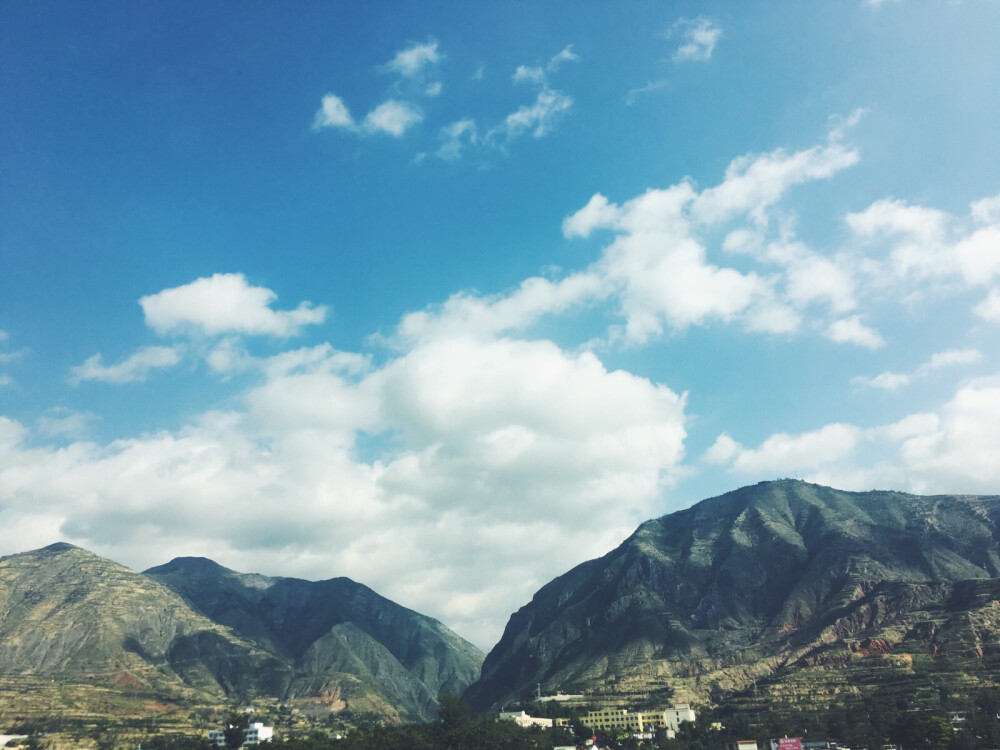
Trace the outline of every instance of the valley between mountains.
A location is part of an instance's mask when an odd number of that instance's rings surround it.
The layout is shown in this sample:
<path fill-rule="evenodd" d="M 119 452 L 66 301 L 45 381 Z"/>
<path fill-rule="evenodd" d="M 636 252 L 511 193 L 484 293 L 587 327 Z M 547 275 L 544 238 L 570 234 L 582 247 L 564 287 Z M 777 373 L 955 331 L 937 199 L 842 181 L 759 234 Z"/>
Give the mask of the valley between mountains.
<path fill-rule="evenodd" d="M 993 496 L 917 496 L 893 492 L 846 492 L 790 479 L 742 488 L 643 524 L 615 550 L 556 577 L 511 617 L 501 640 L 487 656 L 439 622 L 391 602 L 363 585 L 342 577 L 319 582 L 235 572 L 204 558 L 179 558 L 141 574 L 67 543 L 0 558 L 0 719 L 7 724 L 58 716 L 78 722 L 144 720 L 176 727 L 198 727 L 227 706 L 252 703 L 273 705 L 308 722 L 369 715 L 389 722 L 426 721 L 436 716 L 438 695 L 461 693 L 476 711 L 494 711 L 529 700 L 538 691 L 582 694 L 587 704 L 646 707 L 674 703 L 783 711 L 846 706 L 876 697 L 932 703 L 948 693 L 995 689 L 1000 675 L 1000 498 Z"/>

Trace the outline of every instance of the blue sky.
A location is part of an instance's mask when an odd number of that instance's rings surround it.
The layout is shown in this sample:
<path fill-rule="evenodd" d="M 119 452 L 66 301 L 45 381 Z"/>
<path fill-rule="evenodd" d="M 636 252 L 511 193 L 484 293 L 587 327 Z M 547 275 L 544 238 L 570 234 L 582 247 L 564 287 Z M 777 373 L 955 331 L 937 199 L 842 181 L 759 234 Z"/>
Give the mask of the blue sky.
<path fill-rule="evenodd" d="M 319 578 L 347 575 L 451 626 L 486 649 L 496 641 L 508 616 L 550 578 L 619 544 L 640 522 L 748 483 L 788 475 L 848 488 L 995 494 L 1000 478 L 1000 48 L 1000 2 L 842 2 L 392 3 L 2 3 L 0 17 L 0 554 L 68 540 L 140 570 L 180 554 L 205 555 L 238 570 Z"/>

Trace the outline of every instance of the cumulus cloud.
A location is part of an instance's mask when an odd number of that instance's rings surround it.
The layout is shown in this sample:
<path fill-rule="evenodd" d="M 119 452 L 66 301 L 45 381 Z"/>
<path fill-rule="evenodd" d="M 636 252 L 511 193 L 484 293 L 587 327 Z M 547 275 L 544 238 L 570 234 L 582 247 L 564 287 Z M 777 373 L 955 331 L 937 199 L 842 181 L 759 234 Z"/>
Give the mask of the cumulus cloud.
<path fill-rule="evenodd" d="M 270 308 L 277 295 L 265 287 L 251 286 L 241 273 L 218 273 L 181 286 L 168 289 L 139 299 L 147 324 L 160 334 L 193 331 L 209 335 L 231 333 L 285 337 L 297 334 L 303 326 L 321 323 L 325 318 L 327 308 L 303 301 L 295 310 L 277 311 Z"/>
<path fill-rule="evenodd" d="M 824 257 L 799 243 L 785 240 L 765 245 L 759 236 L 769 224 L 769 212 L 791 187 L 810 180 L 825 179 L 858 161 L 857 151 L 832 138 L 825 144 L 792 153 L 779 149 L 762 155 L 747 155 L 731 162 L 721 184 L 698 191 L 689 179 L 667 188 L 650 190 L 618 206 L 597 193 L 581 209 L 563 220 L 564 236 L 586 238 L 598 230 L 611 230 L 616 236 L 593 269 L 616 291 L 625 321 L 623 337 L 638 344 L 663 333 L 665 326 L 677 330 L 713 321 L 740 321 L 751 331 L 787 334 L 798 330 L 804 308 L 819 302 L 839 314 L 856 307 L 854 278 L 841 260 Z M 780 273 L 747 271 L 712 262 L 704 236 L 708 229 L 742 219 L 751 227 L 729 232 L 725 250 L 756 247 L 759 262 L 780 267 Z M 848 323 L 835 326 L 838 335 L 859 334 L 858 329 L 841 331 Z"/>
<path fill-rule="evenodd" d="M 851 425 L 835 423 L 815 431 L 794 435 L 779 433 L 768 438 L 756 449 L 742 448 L 733 455 L 732 466 L 737 471 L 751 473 L 793 473 L 815 468 L 825 463 L 845 458 L 853 452 L 863 431 Z"/>
<path fill-rule="evenodd" d="M 1000 289 L 996 288 L 992 288 L 987 296 L 984 300 L 974 307 L 974 313 L 981 318 L 989 322 L 1000 322 Z"/>
<path fill-rule="evenodd" d="M 392 60 L 380 67 L 380 71 L 395 73 L 408 78 L 416 77 L 428 68 L 437 64 L 443 59 L 443 55 L 438 51 L 439 44 L 437 40 L 432 39 L 425 43 L 413 43 L 397 52 Z"/>
<path fill-rule="evenodd" d="M 339 128 L 349 130 L 353 130 L 356 126 L 347 106 L 339 97 L 331 93 L 327 93 L 322 99 L 320 108 L 316 113 L 313 124 L 313 129 L 318 130 L 325 127 Z"/>
<path fill-rule="evenodd" d="M 995 493 L 1000 477 L 1000 464 L 996 460 L 994 447 L 1000 439 L 1000 380 L 994 377 L 973 381 L 959 388 L 954 397 L 935 411 L 911 414 L 893 423 L 866 428 L 848 424 L 832 424 L 798 435 L 781 433 L 768 437 L 758 448 L 746 449 L 727 435 L 719 436 L 718 463 L 747 478 L 768 478 L 778 475 L 797 475 L 812 481 L 848 489 L 864 490 L 874 487 L 891 487 L 918 493 Z"/>
<path fill-rule="evenodd" d="M 1000 198 L 994 196 L 971 203 L 968 220 L 933 208 L 918 206 L 894 199 L 878 200 L 862 211 L 847 214 L 847 225 L 859 240 L 885 253 L 885 264 L 891 280 L 898 285 L 908 284 L 913 289 L 920 290 L 917 284 L 942 285 L 948 284 L 974 288 L 993 284 L 1000 275 L 1000 204 Z"/>
<path fill-rule="evenodd" d="M 857 163 L 860 157 L 857 150 L 835 140 L 828 143 L 789 154 L 783 148 L 761 155 L 748 155 L 735 160 L 727 167 L 724 181 L 714 188 L 707 189 L 697 196 L 691 209 L 692 217 L 704 223 L 717 223 L 741 214 L 748 214 L 760 224 L 766 220 L 766 210 L 779 200 L 791 187 L 809 181 L 828 178 L 840 171 Z"/>
<path fill-rule="evenodd" d="M 885 346 L 885 340 L 877 331 L 864 324 L 859 316 L 855 315 L 835 321 L 828 327 L 826 336 L 831 340 L 838 343 L 848 343 L 871 349 L 877 349 Z"/>
<path fill-rule="evenodd" d="M 702 17 L 690 19 L 679 19 L 668 32 L 668 36 L 681 38 L 681 43 L 672 57 L 675 62 L 696 61 L 704 62 L 710 59 L 715 47 L 722 35 L 722 30 L 709 19 Z"/>
<path fill-rule="evenodd" d="M 82 364 L 72 368 L 69 382 L 75 385 L 88 380 L 119 384 L 145 381 L 151 370 L 172 367 L 180 362 L 180 354 L 175 348 L 163 346 L 148 346 L 141 348 L 119 363 L 112 365 L 103 365 L 101 354 L 94 354 Z"/>
<path fill-rule="evenodd" d="M 365 117 L 364 126 L 367 131 L 385 133 L 397 138 L 402 136 L 409 128 L 423 120 L 423 114 L 415 107 L 407 102 L 392 100 L 388 100 L 380 104 Z"/>
<path fill-rule="evenodd" d="M 844 258 L 823 256 L 800 243 L 784 237 L 769 243 L 763 240 L 773 206 L 796 184 L 829 177 L 858 161 L 858 152 L 839 141 L 842 133 L 823 144 L 792 153 L 781 150 L 742 157 L 730 164 L 722 183 L 699 191 L 687 178 L 667 188 L 652 189 L 618 205 L 599 192 L 561 224 L 565 238 L 585 238 L 604 230 L 613 235 L 595 263 L 560 280 L 530 279 L 514 292 L 486 297 L 467 293 L 456 295 L 444 305 L 407 315 L 396 334 L 406 341 L 421 337 L 428 330 L 475 331 L 480 335 L 523 329 L 545 315 L 556 314 L 599 301 L 614 299 L 624 323 L 609 330 L 609 338 L 640 344 L 670 331 L 713 322 L 739 322 L 749 331 L 787 335 L 800 329 L 806 308 L 815 307 L 839 317 L 826 324 L 833 339 L 871 346 L 882 339 L 856 316 L 842 320 L 843 314 L 858 307 L 853 271 Z M 720 226 L 742 221 L 749 224 L 726 235 L 727 252 L 734 251 L 739 235 L 742 248 L 755 247 L 751 253 L 761 265 L 760 270 L 742 270 L 712 260 L 705 235 Z M 442 158 L 456 158 L 477 135 L 474 122 L 460 120 L 443 133 Z M 526 115 L 517 128 L 528 128 L 537 118 Z"/>
<path fill-rule="evenodd" d="M 358 134 L 386 134 L 396 138 L 402 137 L 409 128 L 423 121 L 424 115 L 416 106 L 408 102 L 391 99 L 384 101 L 371 110 L 360 123 L 355 122 L 346 106 L 340 98 L 332 94 L 328 94 L 323 97 L 321 105 L 314 118 L 313 129 L 334 128 Z"/>
<path fill-rule="evenodd" d="M 32 431 L 11 419 L 0 419 L 0 497 L 9 521 L 0 533 L 0 542 L 12 549 L 63 537 L 137 567 L 159 563 L 176 554 L 207 554 L 234 568 L 315 577 L 348 575 L 403 603 L 441 618 L 485 647 L 494 642 L 507 615 L 548 578 L 616 543 L 652 512 L 663 488 L 681 472 L 686 429 L 685 396 L 639 376 L 607 369 L 593 353 L 569 353 L 550 342 L 476 337 L 439 330 L 374 368 L 369 358 L 323 346 L 288 351 L 256 364 L 263 381 L 244 392 L 233 411 L 206 413 L 183 428 L 98 445 L 79 441 L 59 448 L 33 446 Z M 81 418 L 55 413 L 35 430 L 69 436 Z M 538 535 L 562 540 L 538 552 Z M 11 537 L 25 530 L 29 516 L 34 522 L 28 537 Z M 368 456 L 373 441 L 381 447 Z"/>
<path fill-rule="evenodd" d="M 605 279 L 593 272 L 583 272 L 555 281 L 539 277 L 532 277 L 522 282 L 518 289 L 510 294 L 485 297 L 466 293 L 455 294 L 442 305 L 405 315 L 396 330 L 393 341 L 405 345 L 443 336 L 466 335 L 488 338 L 512 332 L 521 332 L 546 315 L 563 314 L 577 306 L 605 297 L 609 292 Z"/>

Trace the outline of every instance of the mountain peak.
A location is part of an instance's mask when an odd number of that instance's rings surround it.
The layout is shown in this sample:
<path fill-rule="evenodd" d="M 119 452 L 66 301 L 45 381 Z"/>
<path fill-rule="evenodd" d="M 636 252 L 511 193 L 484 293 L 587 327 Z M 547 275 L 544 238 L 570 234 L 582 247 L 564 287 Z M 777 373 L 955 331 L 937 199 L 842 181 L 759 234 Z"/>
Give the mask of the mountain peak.
<path fill-rule="evenodd" d="M 889 491 L 846 492 L 792 478 L 743 487 L 642 524 L 624 543 L 601 558 L 584 563 L 542 587 L 527 605 L 512 616 L 501 640 L 485 660 L 482 677 L 466 694 L 473 707 L 486 709 L 531 691 L 538 683 L 557 685 L 568 691 L 617 681 L 684 686 L 683 700 L 705 700 L 713 684 L 734 684 L 732 674 L 749 669 L 747 658 L 771 659 L 770 664 L 796 664 L 806 654 L 859 635 L 899 641 L 899 630 L 888 631 L 864 618 L 900 611 L 914 623 L 932 599 L 937 601 L 960 582 L 1000 577 L 1000 497 L 921 496 Z M 830 629 L 848 609 L 861 607 L 855 618 Z M 866 603 L 869 596 L 889 597 L 893 604 Z"/>
<path fill-rule="evenodd" d="M 179 556 L 164 564 L 147 569 L 143 574 L 164 574 L 182 572 L 192 574 L 220 574 L 234 572 L 207 557 L 195 556 Z"/>

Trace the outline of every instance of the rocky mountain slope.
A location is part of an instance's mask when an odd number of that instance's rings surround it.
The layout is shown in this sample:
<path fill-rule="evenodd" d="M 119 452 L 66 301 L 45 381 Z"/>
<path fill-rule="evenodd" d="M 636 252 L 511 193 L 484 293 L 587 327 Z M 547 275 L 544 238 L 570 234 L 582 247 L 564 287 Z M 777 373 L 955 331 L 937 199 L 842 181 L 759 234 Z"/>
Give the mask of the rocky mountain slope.
<path fill-rule="evenodd" d="M 706 704 L 750 694 L 763 701 L 819 705 L 893 687 L 913 693 L 943 682 L 995 684 L 1000 671 L 1000 500 L 996 497 L 922 497 L 890 492 L 850 493 L 789 479 L 741 489 L 646 523 L 616 550 L 574 569 L 546 585 L 510 619 L 503 636 L 484 662 L 482 677 L 465 694 L 475 709 L 495 707 L 533 692 L 537 684 L 610 701 L 661 703 L 671 697 Z"/>
<path fill-rule="evenodd" d="M 0 674 L 4 681 L 4 713 L 32 714 L 35 708 L 99 714 L 104 706 L 109 714 L 138 694 L 145 694 L 158 701 L 204 703 L 225 701 L 227 696 L 258 687 L 273 693 L 283 693 L 293 676 L 289 667 L 222 626 L 193 611 L 182 598 L 162 584 L 87 551 L 65 544 L 56 545 L 0 559 Z M 87 687 L 77 695 L 70 690 L 61 698 L 49 689 L 51 685 Z M 29 698 L 37 693 L 40 706 L 29 705 Z"/>
<path fill-rule="evenodd" d="M 195 609 L 288 664 L 296 675 L 285 691 L 290 698 L 324 697 L 334 705 L 344 705 L 362 686 L 366 692 L 376 692 L 382 699 L 381 713 L 400 712 L 402 717 L 429 718 L 435 714 L 437 696 L 442 693 L 460 693 L 477 678 L 484 654 L 437 621 L 396 604 L 346 577 L 317 582 L 288 578 L 274 578 L 232 571 L 204 558 L 177 558 L 169 563 L 146 571 L 146 575 L 170 587 Z"/>
<path fill-rule="evenodd" d="M 390 719 L 419 720 L 433 715 L 439 691 L 459 692 L 476 678 L 482 654 L 439 623 L 390 602 L 347 578 L 316 583 L 240 575 L 206 560 L 178 560 L 144 575 L 71 545 L 57 544 L 39 550 L 0 558 L 0 716 L 10 719 L 48 716 L 116 718 L 188 713 L 193 708 L 257 699 L 297 702 L 321 712 L 351 707 Z"/>

